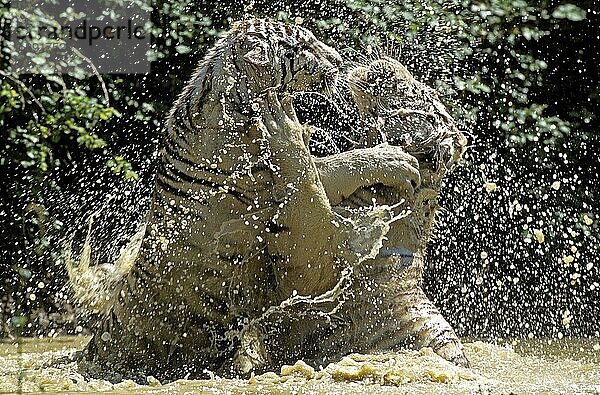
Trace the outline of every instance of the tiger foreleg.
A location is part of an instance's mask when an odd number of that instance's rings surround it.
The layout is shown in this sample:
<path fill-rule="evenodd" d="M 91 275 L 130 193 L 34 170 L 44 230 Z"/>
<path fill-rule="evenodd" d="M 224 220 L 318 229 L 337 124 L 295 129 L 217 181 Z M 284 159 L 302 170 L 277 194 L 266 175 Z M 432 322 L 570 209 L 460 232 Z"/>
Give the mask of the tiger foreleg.
<path fill-rule="evenodd" d="M 215 244 L 215 251 L 219 256 L 228 258 L 236 256 L 243 256 L 255 253 L 257 249 L 263 249 L 267 233 L 271 231 L 269 225 L 275 216 L 277 211 L 276 207 L 268 207 L 263 209 L 254 211 L 234 219 L 223 222 L 218 232 L 214 234 Z"/>
<path fill-rule="evenodd" d="M 469 367 L 469 362 L 464 353 L 462 344 L 455 332 L 431 301 L 427 297 L 420 287 L 416 287 L 396 295 L 393 305 L 394 323 L 405 342 L 410 343 L 417 349 L 431 347 L 439 356 L 460 366 Z"/>
<path fill-rule="evenodd" d="M 409 198 L 413 195 L 415 190 L 421 183 L 419 164 L 416 158 L 404 151 L 401 147 L 383 144 L 373 147 L 353 150 L 325 157 L 314 159 L 323 185 L 331 205 L 338 205 L 360 188 L 377 184 L 381 184 L 395 188 Z"/>
<path fill-rule="evenodd" d="M 266 234 L 269 253 L 282 257 L 274 267 L 275 274 L 281 296 L 285 298 L 296 292 L 302 295 L 318 295 L 330 289 L 338 282 L 341 270 L 338 266 L 334 253 L 343 242 L 343 234 L 336 225 L 334 214 L 305 141 L 307 132 L 306 127 L 300 124 L 293 109 L 291 97 L 287 96 L 280 101 L 275 91 L 268 91 L 265 98 L 259 101 L 262 116 L 258 126 L 269 145 L 270 153 L 270 162 L 274 175 L 273 195 L 277 206 L 277 212 L 273 217 L 273 222 L 278 228 L 277 232 Z"/>

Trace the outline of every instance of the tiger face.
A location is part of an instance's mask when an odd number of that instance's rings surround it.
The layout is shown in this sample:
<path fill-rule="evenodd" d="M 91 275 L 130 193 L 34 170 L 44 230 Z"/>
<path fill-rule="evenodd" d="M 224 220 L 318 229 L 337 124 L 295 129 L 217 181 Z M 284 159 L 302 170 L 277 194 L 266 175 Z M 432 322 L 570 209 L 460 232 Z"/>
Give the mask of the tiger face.
<path fill-rule="evenodd" d="M 242 56 L 237 63 L 251 81 L 254 92 L 259 94 L 266 89 L 275 87 L 285 91 L 314 91 L 328 93 L 335 84 L 338 74 L 338 68 L 342 62 L 341 56 L 332 48 L 319 41 L 310 31 L 299 26 L 266 20 L 253 20 L 240 22 L 233 27 L 234 32 L 238 32 L 238 40 L 239 52 Z"/>
<path fill-rule="evenodd" d="M 436 172 L 439 179 L 445 175 L 445 171 L 456 165 L 464 152 L 467 142 L 463 133 L 458 130 L 454 121 L 441 101 L 436 91 L 415 79 L 403 64 L 389 56 L 383 56 L 364 66 L 359 66 L 349 71 L 347 78 L 351 94 L 363 118 L 374 121 L 375 126 L 367 131 L 363 143 L 369 146 L 384 142 L 401 147 L 418 158 L 422 169 L 429 164 Z"/>
<path fill-rule="evenodd" d="M 392 58 L 385 56 L 376 60 L 365 66 L 360 66 L 351 70 L 348 75 L 348 82 L 351 93 L 360 110 L 364 115 L 376 117 L 382 115 L 391 110 L 402 107 L 402 102 L 410 96 L 415 82 L 413 77 L 403 64 Z"/>

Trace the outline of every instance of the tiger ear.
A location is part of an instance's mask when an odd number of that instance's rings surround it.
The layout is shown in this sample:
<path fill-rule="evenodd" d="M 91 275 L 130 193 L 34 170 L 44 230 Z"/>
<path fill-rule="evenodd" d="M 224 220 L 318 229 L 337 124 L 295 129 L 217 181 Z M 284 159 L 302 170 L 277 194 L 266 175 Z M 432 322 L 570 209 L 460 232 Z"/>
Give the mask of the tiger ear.
<path fill-rule="evenodd" d="M 244 60 L 248 62 L 257 66 L 261 66 L 263 67 L 269 65 L 270 61 L 269 60 L 268 48 L 266 44 L 258 42 L 254 45 L 251 50 L 244 55 Z"/>

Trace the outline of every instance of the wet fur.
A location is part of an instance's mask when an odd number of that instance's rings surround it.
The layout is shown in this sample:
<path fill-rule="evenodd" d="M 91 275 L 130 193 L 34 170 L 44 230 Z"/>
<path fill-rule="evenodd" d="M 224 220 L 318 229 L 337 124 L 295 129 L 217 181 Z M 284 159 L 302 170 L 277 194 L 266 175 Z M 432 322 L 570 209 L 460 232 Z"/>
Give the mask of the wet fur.
<path fill-rule="evenodd" d="M 372 262 L 372 267 L 387 267 L 392 275 L 387 276 L 378 271 L 365 275 L 365 281 L 373 281 L 381 290 L 368 297 L 374 300 L 383 300 L 387 307 L 382 309 L 377 324 L 383 326 L 382 333 L 364 337 L 370 347 L 386 349 L 394 348 L 401 344 L 412 345 L 417 348 L 429 346 L 446 359 L 467 367 L 469 363 L 462 350 L 462 345 L 452 328 L 422 290 L 422 274 L 426 247 L 430 239 L 439 207 L 437 201 L 443 178 L 459 161 L 466 147 L 466 138 L 457 128 L 435 91 L 416 80 L 401 63 L 389 57 L 384 56 L 350 71 L 349 80 L 352 95 L 358 106 L 362 117 L 377 127 L 370 130 L 362 143 L 368 145 L 381 139 L 404 148 L 407 153 L 418 159 L 421 176 L 421 184 L 412 195 L 403 194 L 384 186 L 380 186 L 359 190 L 343 202 L 341 206 L 356 207 L 373 204 L 389 204 L 403 199 L 412 212 L 409 216 L 391 225 L 382 252 L 399 248 L 413 253 L 412 260 L 401 257 L 381 254 Z"/>
<path fill-rule="evenodd" d="M 307 89 L 326 89 L 332 62 L 339 61 L 336 53 L 306 32 L 312 44 L 318 66 L 308 65 L 310 73 L 300 68 L 288 82 L 274 51 L 280 44 L 274 30 L 285 37 L 293 28 L 287 25 L 258 20 L 241 22 L 206 55 L 177 101 L 168 119 L 168 135 L 161 153 L 162 160 L 147 222 L 139 242 L 139 250 L 112 274 L 89 266 L 89 251 L 80 266 L 70 265 L 69 274 L 79 299 L 104 315 L 85 351 L 85 358 L 110 372 L 141 379 L 150 374 L 166 379 L 187 374 L 198 378 L 206 369 L 227 374 L 244 373 L 266 366 L 270 357 L 262 345 L 262 330 L 248 323 L 259 321 L 266 309 L 282 304 L 295 294 L 316 296 L 335 288 L 345 264 L 359 261 L 375 253 L 393 218 L 387 209 L 373 210 L 357 219 L 375 230 L 369 237 L 357 233 L 352 221 L 335 222 L 339 215 L 333 211 L 322 178 L 340 186 L 329 190 L 344 189 L 334 200 L 339 201 L 363 186 L 378 183 L 406 187 L 417 174 L 399 147 L 372 147 L 329 159 L 326 165 L 314 163 L 306 145 L 311 131 L 297 122 L 289 101 L 282 92 Z M 347 173 L 357 152 L 366 166 L 368 176 Z M 97 289 L 102 300 L 95 304 L 85 294 L 92 289 Z"/>

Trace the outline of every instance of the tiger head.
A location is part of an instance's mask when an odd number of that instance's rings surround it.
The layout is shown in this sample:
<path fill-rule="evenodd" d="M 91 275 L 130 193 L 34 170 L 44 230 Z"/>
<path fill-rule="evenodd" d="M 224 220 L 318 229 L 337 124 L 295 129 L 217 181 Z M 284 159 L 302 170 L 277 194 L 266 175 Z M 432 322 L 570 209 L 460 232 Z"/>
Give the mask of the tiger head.
<path fill-rule="evenodd" d="M 465 150 L 467 141 L 463 133 L 458 130 L 453 119 L 440 100 L 435 90 L 416 80 L 403 64 L 389 56 L 383 56 L 364 66 L 360 66 L 350 70 L 347 76 L 350 92 L 362 116 L 368 120 L 373 120 L 374 127 L 366 132 L 365 145 L 374 145 L 384 141 L 390 144 L 404 147 L 408 152 L 419 157 L 421 165 L 428 162 L 434 164 L 438 177 L 446 174 L 438 169 L 450 169 L 459 161 Z"/>
<path fill-rule="evenodd" d="M 235 61 L 236 65 L 248 79 L 251 90 L 255 93 L 259 93 L 269 88 L 278 88 L 285 91 L 314 91 L 327 93 L 335 84 L 338 74 L 338 68 L 342 63 L 342 58 L 335 50 L 320 41 L 308 30 L 300 26 L 262 19 L 255 19 L 234 23 L 231 33 L 235 38 L 238 57 Z"/>
<path fill-rule="evenodd" d="M 167 127 L 171 135 L 178 136 L 208 127 L 222 128 L 245 127 L 243 122 L 239 122 L 230 115 L 237 113 L 253 113 L 250 107 L 254 100 L 270 89 L 291 93 L 306 92 L 332 93 L 338 77 L 338 68 L 342 62 L 341 56 L 332 48 L 317 40 L 311 32 L 299 26 L 263 19 L 252 19 L 234 23 L 230 31 L 211 48 L 199 63 L 191 79 L 185 86 L 170 112 L 167 122 Z M 224 112 L 228 122 L 224 123 Z"/>

